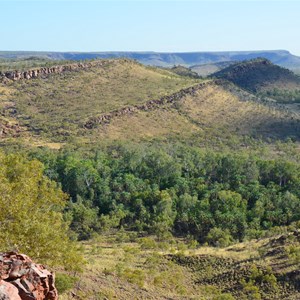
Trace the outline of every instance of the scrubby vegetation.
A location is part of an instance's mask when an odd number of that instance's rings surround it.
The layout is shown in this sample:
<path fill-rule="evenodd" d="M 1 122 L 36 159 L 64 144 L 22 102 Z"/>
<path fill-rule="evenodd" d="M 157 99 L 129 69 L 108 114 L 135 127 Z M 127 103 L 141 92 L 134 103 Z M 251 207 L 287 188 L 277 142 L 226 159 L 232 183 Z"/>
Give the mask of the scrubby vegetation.
<path fill-rule="evenodd" d="M 88 263 L 84 272 L 84 276 L 77 278 L 71 293 L 66 292 L 62 295 L 62 299 L 71 299 L 75 295 L 81 299 L 125 299 L 134 295 L 140 299 L 163 299 L 167 298 L 176 299 L 212 299 L 216 300 L 227 299 L 271 299 L 284 298 L 296 299 L 300 295 L 297 291 L 297 270 L 299 264 L 292 262 L 282 246 L 283 242 L 288 247 L 299 244 L 299 231 L 288 233 L 292 228 L 286 228 L 286 231 L 271 238 L 265 238 L 243 243 L 239 243 L 227 248 L 214 248 L 206 246 L 194 247 L 191 238 L 183 239 L 169 237 L 161 241 L 153 236 L 143 237 L 137 236 L 134 232 L 118 231 L 103 234 L 83 243 L 84 254 Z"/>
<path fill-rule="evenodd" d="M 230 66 L 231 65 L 237 63 L 234 61 L 220 61 L 222 62 L 208 63 L 207 63 L 196 65 L 191 66 L 190 69 L 195 72 L 200 76 L 206 77 L 221 70 Z"/>
<path fill-rule="evenodd" d="M 263 97 L 267 97 L 275 99 L 279 102 L 282 103 L 299 103 L 300 101 L 300 89 L 298 90 L 289 91 L 289 90 L 275 88 L 275 89 L 262 93 L 258 94 Z"/>

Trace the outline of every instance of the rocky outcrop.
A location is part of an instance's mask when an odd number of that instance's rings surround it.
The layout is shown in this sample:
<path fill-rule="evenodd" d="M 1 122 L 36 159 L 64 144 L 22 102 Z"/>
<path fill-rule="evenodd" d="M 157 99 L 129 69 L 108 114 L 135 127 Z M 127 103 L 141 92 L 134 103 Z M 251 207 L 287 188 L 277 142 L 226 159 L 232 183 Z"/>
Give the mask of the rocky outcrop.
<path fill-rule="evenodd" d="M 222 80 L 209 80 L 211 81 L 206 81 L 193 86 L 188 88 L 182 89 L 179 91 L 170 95 L 161 97 L 160 99 L 152 100 L 148 101 L 143 104 L 139 105 L 128 106 L 96 117 L 89 119 L 84 125 L 85 128 L 90 129 L 97 127 L 98 125 L 102 125 L 107 124 L 114 118 L 135 113 L 139 111 L 147 111 L 155 109 L 167 104 L 175 104 L 186 96 L 191 95 L 193 96 L 198 91 L 209 85 L 220 84 L 227 84 Z"/>
<path fill-rule="evenodd" d="M 14 252 L 10 252 L 6 253 L 0 253 L 0 300 L 58 300 L 58 295 L 54 283 L 54 274 L 50 272 L 42 265 L 34 263 L 28 256 Z"/>
<path fill-rule="evenodd" d="M 115 60 L 97 60 L 81 63 L 76 63 L 63 65 L 59 65 L 50 67 L 44 67 L 32 69 L 24 71 L 12 71 L 0 72 L 0 83 L 6 83 L 10 81 L 16 81 L 24 79 L 32 79 L 40 77 L 46 77 L 54 73 L 58 74 L 66 72 L 83 70 L 88 69 L 94 67 L 102 67 L 107 64 Z M 130 60 L 123 59 L 123 61 L 128 61 Z"/>

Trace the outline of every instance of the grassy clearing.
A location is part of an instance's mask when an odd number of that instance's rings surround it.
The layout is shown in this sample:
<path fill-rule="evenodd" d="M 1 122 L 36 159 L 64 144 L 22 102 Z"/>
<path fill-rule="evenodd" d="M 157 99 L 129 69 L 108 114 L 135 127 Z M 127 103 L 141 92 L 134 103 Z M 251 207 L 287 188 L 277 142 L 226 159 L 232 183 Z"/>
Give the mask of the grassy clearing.
<path fill-rule="evenodd" d="M 193 273 L 168 258 L 168 255 L 189 255 L 192 253 L 196 253 L 194 249 L 189 249 L 189 245 L 180 240 L 170 240 L 167 242 L 157 242 L 154 237 L 138 238 L 133 238 L 125 233 L 109 236 L 102 236 L 98 237 L 91 242 L 84 243 L 84 251 L 87 263 L 84 273 L 77 282 L 73 290 L 65 293 L 60 298 L 64 300 L 71 299 L 75 295 L 80 299 L 223 299 L 218 297 L 222 294 L 220 290 L 210 286 L 195 286 L 193 282 Z"/>
<path fill-rule="evenodd" d="M 105 297 L 109 299 L 122 299 L 122 297 L 132 297 L 129 299 L 138 299 L 142 295 L 153 294 L 149 287 L 149 280 L 148 275 L 144 266 L 147 259 L 150 256 L 149 251 L 142 253 L 138 244 L 130 242 L 116 242 L 114 237 L 105 237 L 101 237 L 94 241 L 84 244 L 85 253 L 88 263 L 86 267 L 85 274 L 77 284 L 76 291 L 76 295 L 81 299 L 105 299 Z M 62 299 L 71 299 L 70 295 L 62 295 Z M 96 276 L 98 278 L 96 287 L 93 278 Z"/>
<path fill-rule="evenodd" d="M 292 278 L 287 286 L 284 278 L 299 268 L 298 254 L 299 242 L 299 234 L 288 234 L 240 243 L 226 248 L 215 248 L 199 245 L 193 241 L 171 238 L 164 241 L 158 241 L 153 237 L 137 237 L 135 233 L 129 233 L 122 230 L 114 234 L 107 234 L 96 237 L 91 241 L 82 243 L 87 263 L 84 272 L 73 285 L 73 289 L 62 294 L 60 299 L 67 300 L 75 298 L 80 299 L 201 299 L 219 300 L 224 299 L 280 299 L 299 299 L 300 293 L 294 286 L 295 282 Z M 286 240 L 282 244 L 282 239 Z"/>
<path fill-rule="evenodd" d="M 163 138 L 172 137 L 176 138 L 184 136 L 187 137 L 202 131 L 199 127 L 193 124 L 186 118 L 177 113 L 178 111 L 167 106 L 166 108 L 147 112 L 139 112 L 133 115 L 127 116 L 113 120 L 110 124 L 104 127 L 100 127 L 87 134 L 96 135 L 101 139 L 122 140 L 129 140 L 136 141 L 157 138 Z"/>

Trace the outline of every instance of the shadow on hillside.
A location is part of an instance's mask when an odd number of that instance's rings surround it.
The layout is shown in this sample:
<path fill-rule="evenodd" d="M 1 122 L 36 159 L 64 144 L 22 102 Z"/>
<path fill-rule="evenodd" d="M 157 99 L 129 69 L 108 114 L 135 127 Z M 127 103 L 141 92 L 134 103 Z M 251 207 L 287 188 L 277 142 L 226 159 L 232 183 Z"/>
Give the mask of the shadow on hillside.
<path fill-rule="evenodd" d="M 288 120 L 279 120 L 281 121 L 275 120 L 276 121 L 269 120 L 268 123 L 259 125 L 255 127 L 252 133 L 253 136 L 262 138 L 264 140 L 273 139 L 286 140 L 289 138 L 293 140 L 294 141 L 300 141 L 300 120 L 298 119 L 290 119 Z"/>

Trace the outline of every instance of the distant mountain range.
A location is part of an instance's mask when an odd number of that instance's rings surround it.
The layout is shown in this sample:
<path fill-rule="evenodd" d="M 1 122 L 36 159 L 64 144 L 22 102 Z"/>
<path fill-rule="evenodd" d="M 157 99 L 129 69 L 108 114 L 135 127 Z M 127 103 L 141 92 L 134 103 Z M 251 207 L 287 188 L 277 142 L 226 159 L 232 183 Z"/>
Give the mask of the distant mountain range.
<path fill-rule="evenodd" d="M 13 51 L 0 51 L 0 58 L 8 58 L 19 59 L 31 57 L 39 57 L 56 60 L 81 60 L 99 58 L 117 58 L 124 57 L 136 60 L 143 64 L 147 65 L 162 66 L 164 67 L 178 65 L 190 66 L 208 64 L 232 61 L 242 61 L 262 57 L 269 60 L 273 63 L 290 69 L 300 69 L 300 57 L 296 56 L 285 50 L 273 50 L 271 51 L 239 51 L 217 52 L 176 52 L 172 53 L 146 52 L 49 52 Z"/>

